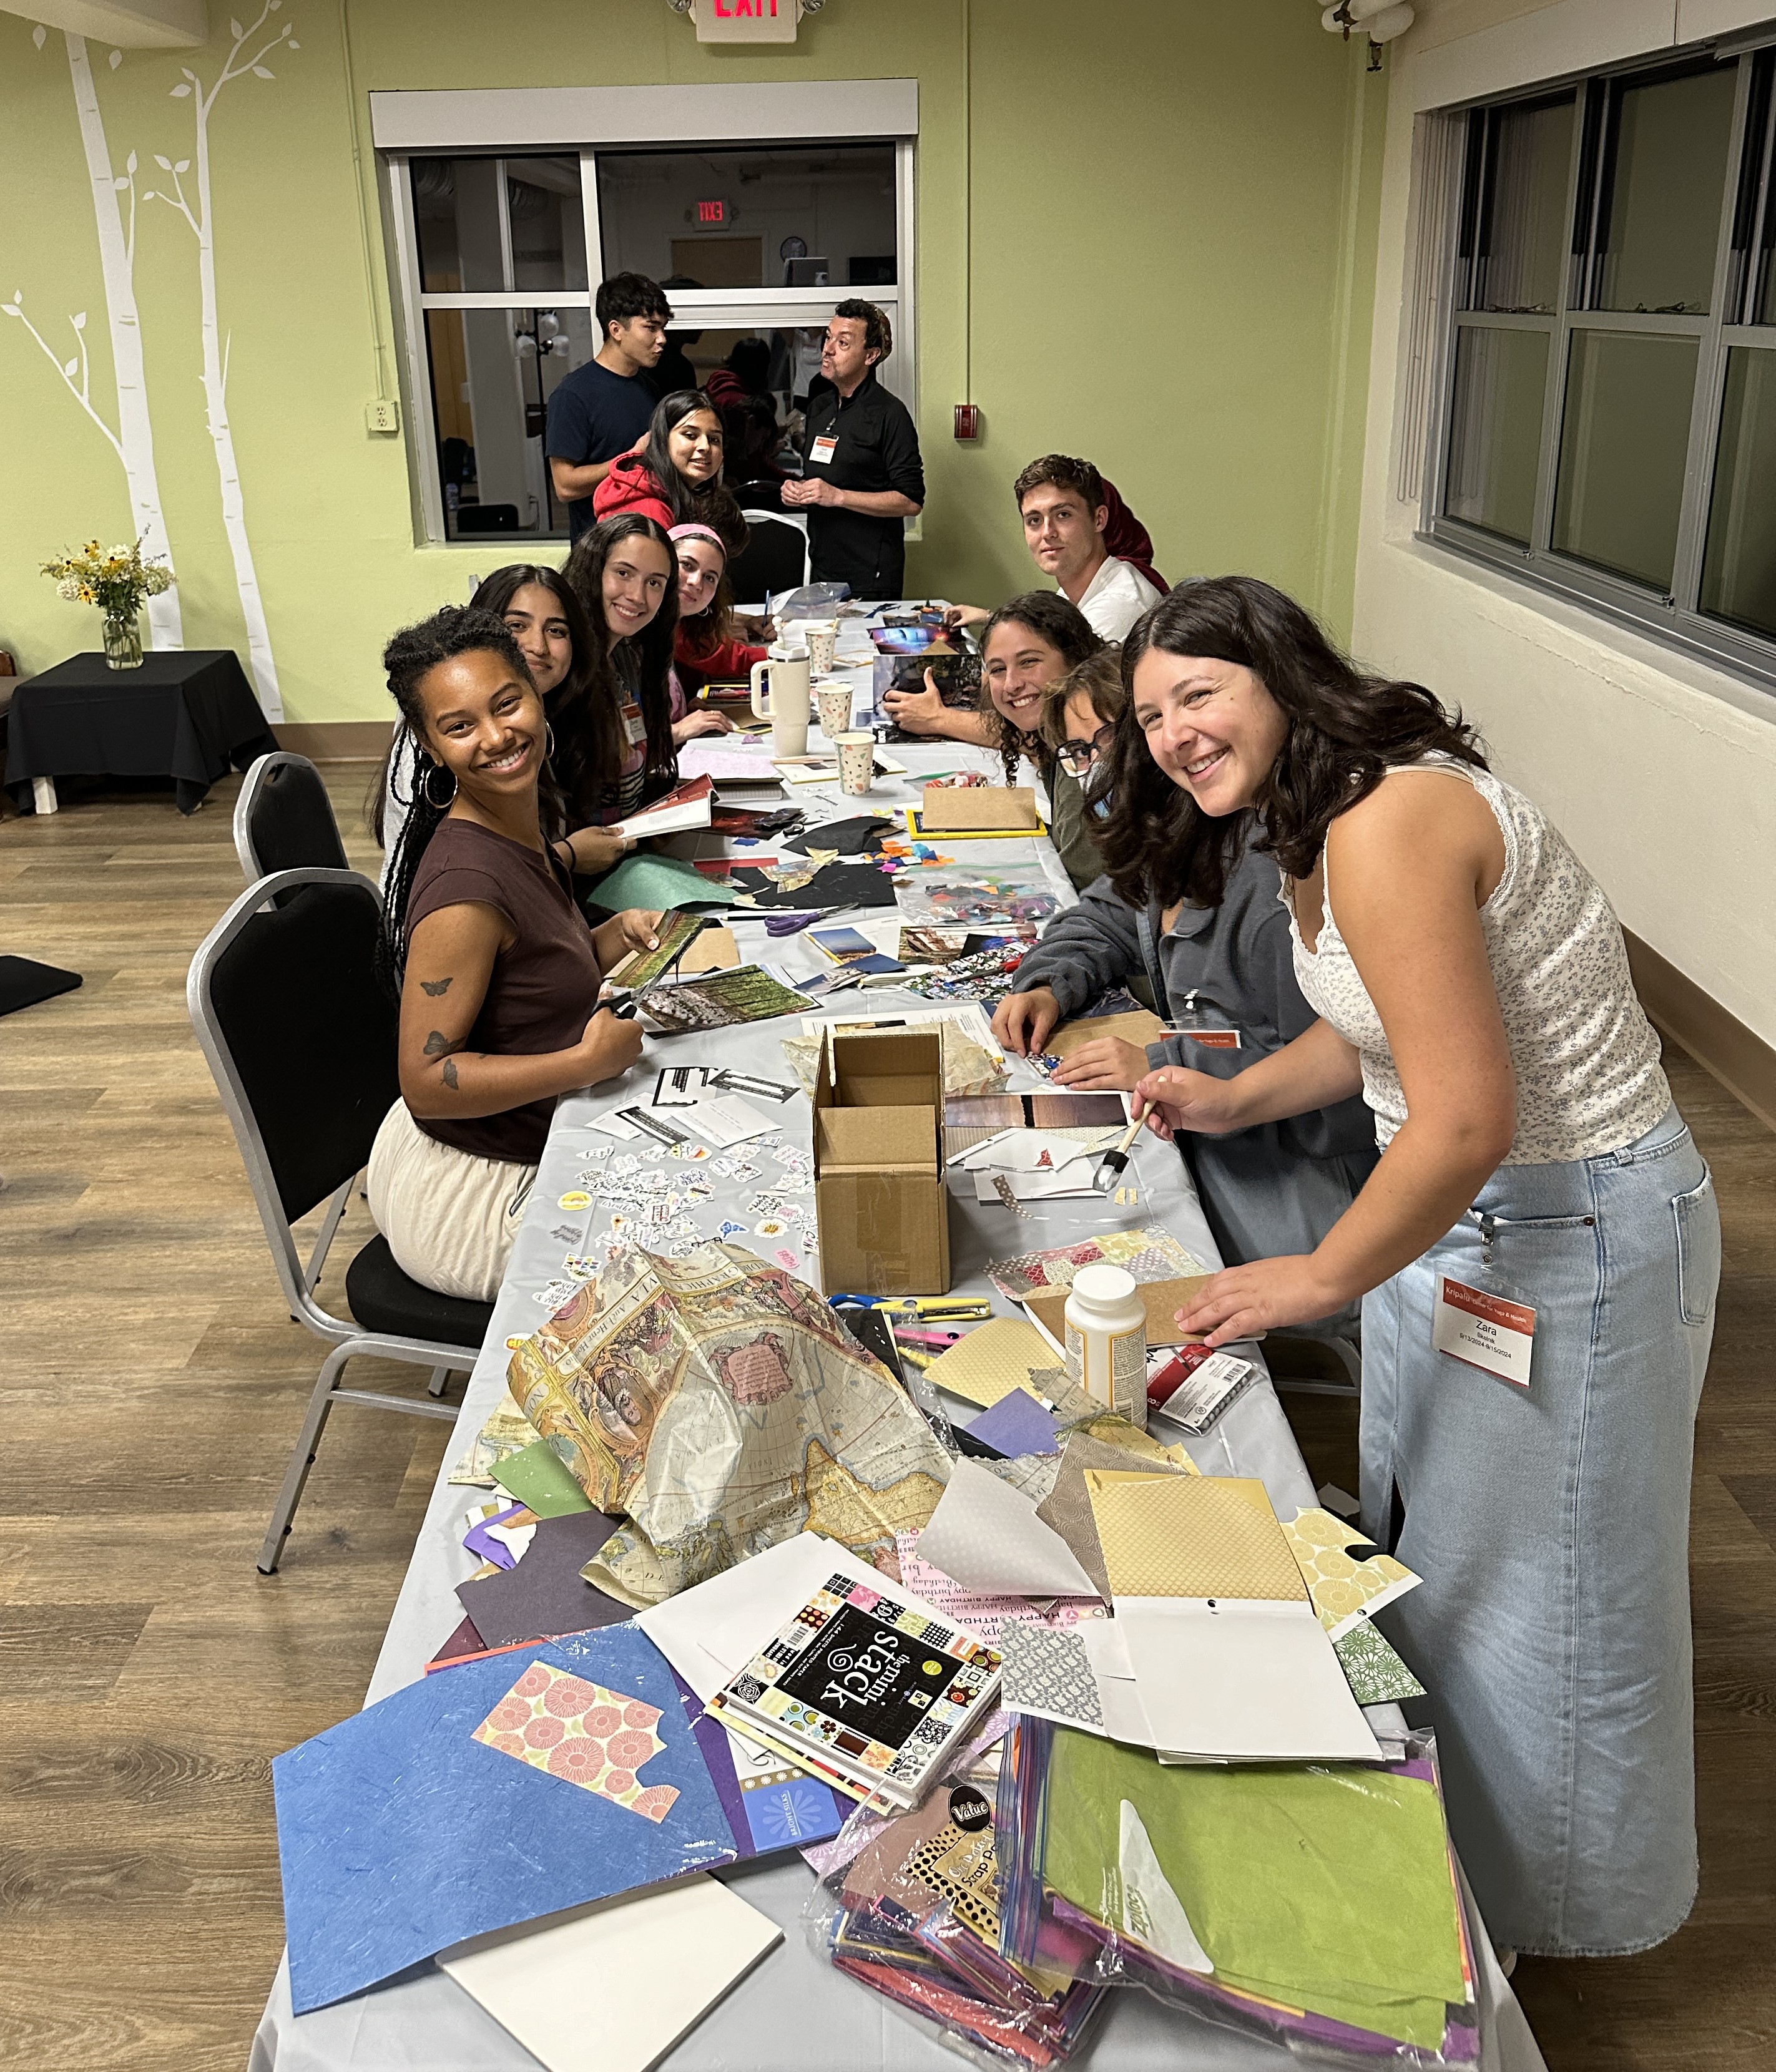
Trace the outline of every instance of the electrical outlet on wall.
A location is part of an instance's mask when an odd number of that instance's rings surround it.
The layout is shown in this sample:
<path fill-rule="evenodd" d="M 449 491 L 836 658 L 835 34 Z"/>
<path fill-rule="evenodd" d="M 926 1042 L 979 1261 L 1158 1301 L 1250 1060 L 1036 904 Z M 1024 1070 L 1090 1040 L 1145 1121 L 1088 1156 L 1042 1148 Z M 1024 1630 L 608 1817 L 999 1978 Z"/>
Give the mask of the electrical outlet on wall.
<path fill-rule="evenodd" d="M 367 404 L 365 413 L 367 429 L 373 434 L 388 434 L 398 433 L 399 430 L 399 405 L 394 401 L 378 398 Z"/>

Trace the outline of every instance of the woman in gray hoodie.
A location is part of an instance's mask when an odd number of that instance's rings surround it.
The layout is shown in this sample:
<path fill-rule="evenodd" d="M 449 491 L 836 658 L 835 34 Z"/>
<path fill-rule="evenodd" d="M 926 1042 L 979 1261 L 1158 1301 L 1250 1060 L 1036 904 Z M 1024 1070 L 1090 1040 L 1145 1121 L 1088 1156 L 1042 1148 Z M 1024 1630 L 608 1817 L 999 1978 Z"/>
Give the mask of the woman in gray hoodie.
<path fill-rule="evenodd" d="M 1229 1079 L 1292 1042 L 1316 1020 L 1294 978 L 1288 922 L 1276 863 L 1254 845 L 1251 824 L 1230 848 L 1218 902 L 1199 906 L 1172 897 L 1164 844 L 1143 845 L 1135 860 L 1086 887 L 1077 905 L 1058 914 L 1023 964 L 993 1020 L 996 1038 L 1016 1054 L 1041 1054 L 1051 1030 L 1115 989 L 1135 985 L 1151 997 L 1168 1032 L 1146 1049 L 1109 1037 L 1076 1049 L 1056 1077 L 1072 1090 L 1129 1090 L 1149 1071 L 1174 1064 Z M 1378 1160 L 1373 1116 L 1359 1097 L 1323 1109 L 1216 1138 L 1181 1131 L 1176 1139 L 1226 1264 L 1311 1252 L 1350 1205 Z M 1045 726 L 1056 746 L 1088 772 L 1082 779 L 1094 837 L 1115 864 L 1129 852 L 1133 813 L 1189 802 L 1154 767 L 1126 716 L 1126 691 L 1094 656 L 1075 668 L 1051 691 Z M 1355 1335 L 1355 1306 L 1305 1331 Z"/>

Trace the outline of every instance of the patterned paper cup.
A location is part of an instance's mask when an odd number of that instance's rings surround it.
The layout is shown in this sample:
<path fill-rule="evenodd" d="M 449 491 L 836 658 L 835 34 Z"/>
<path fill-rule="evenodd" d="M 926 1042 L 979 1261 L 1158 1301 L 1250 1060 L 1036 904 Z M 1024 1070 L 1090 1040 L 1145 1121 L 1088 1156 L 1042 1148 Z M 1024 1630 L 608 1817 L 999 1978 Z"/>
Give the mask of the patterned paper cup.
<path fill-rule="evenodd" d="M 834 741 L 851 730 L 854 694 L 853 688 L 847 684 L 820 686 L 815 694 L 822 731 L 829 741 Z"/>
<path fill-rule="evenodd" d="M 869 732 L 839 733 L 833 740 L 838 758 L 842 791 L 847 796 L 861 797 L 869 791 L 873 783 L 875 738 Z"/>
<path fill-rule="evenodd" d="M 811 669 L 816 676 L 830 672 L 833 667 L 836 645 L 837 631 L 836 622 L 808 623 L 803 629 L 807 646 Z"/>

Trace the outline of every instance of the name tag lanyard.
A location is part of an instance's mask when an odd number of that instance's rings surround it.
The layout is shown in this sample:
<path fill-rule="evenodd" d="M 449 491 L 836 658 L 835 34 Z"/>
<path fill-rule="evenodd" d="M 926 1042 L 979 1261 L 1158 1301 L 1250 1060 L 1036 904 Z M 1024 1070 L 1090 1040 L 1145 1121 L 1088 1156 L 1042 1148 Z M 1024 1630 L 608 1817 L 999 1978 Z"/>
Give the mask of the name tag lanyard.
<path fill-rule="evenodd" d="M 1191 988 L 1183 1003 L 1181 1018 L 1168 1024 L 1169 1031 L 1205 1048 L 1236 1050 L 1243 1048 L 1241 1032 L 1238 1026 L 1208 1024 L 1202 1020 L 1203 1008 L 1199 1005 L 1199 989 Z"/>
<path fill-rule="evenodd" d="M 1475 1212 L 1481 1237 L 1481 1264 L 1469 1281 L 1438 1273 L 1432 1313 L 1432 1345 L 1436 1352 L 1527 1392 L 1530 1387 L 1536 1310 L 1521 1291 L 1498 1272 L 1494 1258 L 1498 1221 L 1489 1213 Z"/>

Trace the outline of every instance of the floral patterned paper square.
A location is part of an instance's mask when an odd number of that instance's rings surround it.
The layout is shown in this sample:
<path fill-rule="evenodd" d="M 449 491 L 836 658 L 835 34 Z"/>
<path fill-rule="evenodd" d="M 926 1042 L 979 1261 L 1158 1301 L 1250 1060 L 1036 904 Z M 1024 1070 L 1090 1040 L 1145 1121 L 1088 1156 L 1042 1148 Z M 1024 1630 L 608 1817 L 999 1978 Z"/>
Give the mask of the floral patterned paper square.
<path fill-rule="evenodd" d="M 534 1661 L 475 1732 L 473 1738 L 567 1782 L 579 1786 L 656 1823 L 663 1819 L 679 1795 L 677 1787 L 662 1783 L 645 1787 L 637 1774 L 665 1745 L 654 1730 L 661 1714 L 657 1708 L 538 1661 Z"/>

